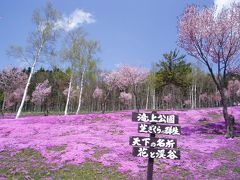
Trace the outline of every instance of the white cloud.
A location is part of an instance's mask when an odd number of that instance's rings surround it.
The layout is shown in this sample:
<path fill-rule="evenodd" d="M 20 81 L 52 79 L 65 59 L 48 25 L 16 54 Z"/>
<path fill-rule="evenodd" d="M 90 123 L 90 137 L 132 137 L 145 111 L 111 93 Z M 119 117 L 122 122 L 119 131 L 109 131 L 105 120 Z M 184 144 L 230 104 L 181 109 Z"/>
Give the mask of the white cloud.
<path fill-rule="evenodd" d="M 236 3 L 240 3 L 240 0 L 214 0 L 214 4 L 216 7 L 217 8 L 216 11 L 217 15 L 223 8 L 229 8 L 231 4 L 235 2 Z"/>
<path fill-rule="evenodd" d="M 62 20 L 58 21 L 56 25 L 58 27 L 56 28 L 61 28 L 65 30 L 66 31 L 70 31 L 78 27 L 82 24 L 86 23 L 87 24 L 94 23 L 95 21 L 95 20 L 92 14 L 88 12 L 84 12 L 86 11 L 80 9 L 76 9 L 75 11 L 68 16 L 64 16 Z"/>

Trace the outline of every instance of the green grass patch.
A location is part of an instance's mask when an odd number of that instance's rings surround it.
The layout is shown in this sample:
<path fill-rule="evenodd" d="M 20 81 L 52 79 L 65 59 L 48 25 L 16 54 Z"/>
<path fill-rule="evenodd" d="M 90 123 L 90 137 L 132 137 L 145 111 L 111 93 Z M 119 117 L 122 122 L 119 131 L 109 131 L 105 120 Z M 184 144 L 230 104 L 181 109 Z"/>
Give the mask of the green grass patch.
<path fill-rule="evenodd" d="M 100 159 L 104 154 L 108 154 L 110 151 L 110 149 L 106 148 L 97 148 L 96 147 L 95 152 L 93 155 L 96 159 Z"/>
<path fill-rule="evenodd" d="M 236 173 L 240 174 L 240 167 L 235 167 L 233 171 Z"/>
<path fill-rule="evenodd" d="M 120 174 L 122 173 L 117 172 L 117 170 L 113 168 L 107 168 L 103 167 L 100 163 L 89 162 L 82 165 L 83 166 L 78 166 L 68 165 L 63 168 L 60 169 L 54 173 L 54 179 L 67 179 L 65 180 L 74 179 L 82 179 L 86 180 L 101 179 L 112 179 L 112 180 L 116 179 L 123 180 L 127 179 L 126 175 Z"/>
<path fill-rule="evenodd" d="M 158 171 L 163 172 L 165 169 L 167 165 L 166 164 L 166 163 L 160 161 L 162 160 L 157 160 L 154 162 L 154 166 Z M 147 164 L 141 164 L 143 165 L 138 165 L 138 167 L 145 168 L 147 168 Z"/>
<path fill-rule="evenodd" d="M 56 164 L 51 164 L 46 162 L 46 158 L 42 157 L 40 153 L 32 149 L 25 149 L 18 152 L 11 150 L 7 150 L 3 152 L 0 152 L 0 171 L 1 177 L 8 179 L 16 179 L 21 180 L 30 179 L 39 180 L 45 178 L 59 179 L 66 180 L 75 180 L 82 179 L 86 180 L 103 179 L 107 179 L 112 180 L 117 179 L 122 180 L 129 179 L 127 175 L 118 172 L 116 168 L 112 167 L 105 167 L 101 164 L 96 162 L 87 162 L 83 164 L 79 165 L 65 165 L 60 167 Z M 53 147 L 52 151 L 59 151 L 63 149 L 63 147 Z"/>
<path fill-rule="evenodd" d="M 185 178 L 192 175 L 192 174 L 189 170 L 182 168 L 179 166 L 173 166 L 172 168 L 174 172 L 177 172 L 180 176 L 181 174 L 181 177 Z"/>
<path fill-rule="evenodd" d="M 206 138 L 209 139 L 214 139 L 216 137 L 213 135 L 207 135 Z"/>
<path fill-rule="evenodd" d="M 67 146 L 66 145 L 62 145 L 60 146 L 55 146 L 47 147 L 47 151 L 50 152 L 60 152 L 65 150 Z"/>
<path fill-rule="evenodd" d="M 221 167 L 211 170 L 212 171 L 208 174 L 209 178 L 210 178 L 213 179 L 211 178 L 224 177 L 225 176 L 229 169 L 229 168 L 225 166 L 221 166 Z"/>
<path fill-rule="evenodd" d="M 229 149 L 223 148 L 221 149 L 219 149 L 214 152 L 213 155 L 215 158 L 223 158 L 228 160 L 234 162 L 238 159 L 238 154 L 235 152 Z"/>
<path fill-rule="evenodd" d="M 221 113 L 213 112 L 208 112 L 208 116 L 214 120 L 218 120 L 219 119 L 223 116 L 222 115 Z"/>

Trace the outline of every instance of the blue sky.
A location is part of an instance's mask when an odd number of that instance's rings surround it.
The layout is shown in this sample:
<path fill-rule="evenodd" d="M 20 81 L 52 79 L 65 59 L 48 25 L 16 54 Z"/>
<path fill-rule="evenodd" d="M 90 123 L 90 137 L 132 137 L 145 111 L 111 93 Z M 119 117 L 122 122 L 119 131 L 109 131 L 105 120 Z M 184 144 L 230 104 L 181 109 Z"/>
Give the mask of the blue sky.
<path fill-rule="evenodd" d="M 151 68 L 152 64 L 157 62 L 162 56 L 162 54 L 170 51 L 177 47 L 176 43 L 177 39 L 177 17 L 181 15 L 184 9 L 187 5 L 196 4 L 202 6 L 212 6 L 215 2 L 212 0 L 154 0 L 149 1 L 145 0 L 84 0 L 52 0 L 54 7 L 67 17 L 73 13 L 76 9 L 81 9 L 91 14 L 92 18 L 96 22 L 80 24 L 87 32 L 89 38 L 99 41 L 101 46 L 101 52 L 97 53 L 100 61 L 100 68 L 110 70 L 117 64 L 121 63 Z M 7 57 L 6 51 L 10 45 L 16 45 L 25 46 L 26 41 L 28 34 L 32 31 L 34 27 L 31 21 L 32 14 L 35 9 L 44 7 L 47 1 L 43 0 L 2 0 L 0 3 L 0 35 L 1 39 L 0 46 L 0 69 L 11 66 L 21 66 L 20 62 L 13 58 Z M 190 61 L 194 61 L 192 57 L 186 56 Z"/>

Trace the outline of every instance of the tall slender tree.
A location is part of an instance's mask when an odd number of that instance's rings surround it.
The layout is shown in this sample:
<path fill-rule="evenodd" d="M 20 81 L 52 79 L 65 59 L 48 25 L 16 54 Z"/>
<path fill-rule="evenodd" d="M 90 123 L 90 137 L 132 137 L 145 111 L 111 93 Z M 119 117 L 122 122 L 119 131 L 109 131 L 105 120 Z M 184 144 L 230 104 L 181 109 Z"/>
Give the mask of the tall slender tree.
<path fill-rule="evenodd" d="M 33 14 L 33 22 L 35 26 L 35 31 L 31 33 L 28 39 L 28 45 L 24 50 L 22 47 L 18 47 L 12 46 L 9 51 L 8 50 L 9 55 L 14 56 L 21 59 L 31 67 L 31 70 L 24 91 L 21 103 L 18 110 L 16 116 L 16 120 L 20 115 L 24 105 L 24 102 L 26 98 L 29 86 L 31 82 L 32 76 L 34 72 L 36 66 L 40 61 L 42 58 L 43 60 L 42 55 L 45 54 L 52 54 L 53 52 L 53 46 L 54 42 L 56 39 L 56 34 L 58 30 L 58 28 L 56 28 L 56 23 L 57 21 L 60 17 L 59 13 L 56 11 L 50 3 L 49 2 L 43 12 L 36 10 Z"/>
<path fill-rule="evenodd" d="M 69 84 L 69 95 L 67 98 L 67 102 L 65 110 L 65 115 L 67 112 L 68 103 L 70 96 L 70 92 L 72 83 L 72 77 L 73 73 L 75 73 L 77 77 L 79 75 L 80 77 L 78 82 L 80 91 L 79 92 L 79 97 L 77 109 L 76 114 L 79 114 L 81 108 L 82 98 L 83 89 L 84 85 L 84 81 L 87 73 L 96 67 L 96 60 L 94 56 L 99 48 L 99 44 L 95 41 L 89 40 L 87 40 L 81 28 L 68 32 L 67 39 L 68 47 L 63 50 L 63 55 L 64 59 L 68 59 L 70 62 L 72 73 Z"/>

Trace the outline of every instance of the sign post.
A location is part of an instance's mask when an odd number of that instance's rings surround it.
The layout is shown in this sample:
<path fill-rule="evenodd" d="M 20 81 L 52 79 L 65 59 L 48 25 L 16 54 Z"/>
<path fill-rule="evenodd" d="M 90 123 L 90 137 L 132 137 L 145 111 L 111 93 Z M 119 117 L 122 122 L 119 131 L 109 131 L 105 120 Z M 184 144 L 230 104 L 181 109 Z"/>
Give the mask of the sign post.
<path fill-rule="evenodd" d="M 151 158 L 151 156 L 148 160 L 147 176 L 147 180 L 152 180 L 153 178 L 153 170 L 154 158 Z M 150 139 L 153 138 L 155 138 L 155 134 L 151 133 L 150 135 Z M 155 123 L 150 123 L 153 124 L 157 124 Z"/>
<path fill-rule="evenodd" d="M 132 121 L 136 122 L 140 122 L 138 125 L 138 133 L 150 133 L 150 137 L 140 137 L 134 136 L 130 137 L 129 144 L 133 146 L 133 156 L 142 157 L 148 158 L 147 180 L 153 180 L 153 172 L 154 158 L 159 159 L 180 159 L 180 151 L 172 148 L 177 148 L 177 139 L 161 138 L 155 138 L 156 134 L 175 135 L 181 135 L 181 127 L 173 125 L 171 124 L 178 124 L 178 116 L 174 115 L 166 114 L 157 114 L 155 110 L 151 113 L 140 113 L 132 112 Z"/>

